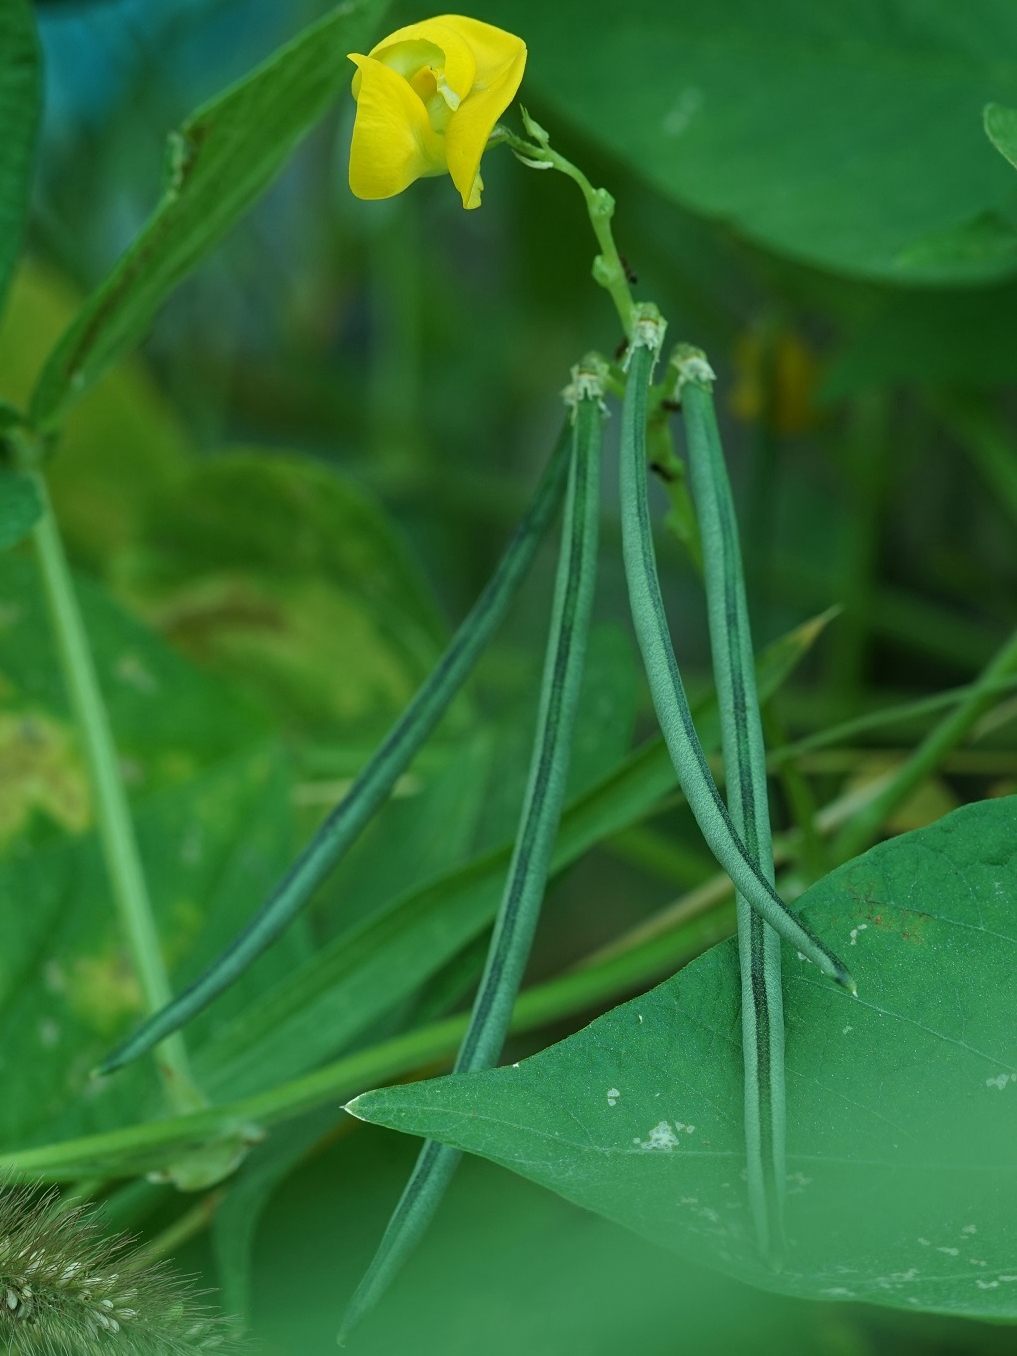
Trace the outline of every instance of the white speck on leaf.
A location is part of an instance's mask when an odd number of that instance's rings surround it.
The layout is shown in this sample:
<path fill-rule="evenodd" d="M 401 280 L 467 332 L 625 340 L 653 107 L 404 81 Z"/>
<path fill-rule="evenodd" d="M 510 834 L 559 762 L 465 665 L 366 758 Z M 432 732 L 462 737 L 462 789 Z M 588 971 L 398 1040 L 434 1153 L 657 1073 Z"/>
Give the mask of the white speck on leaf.
<path fill-rule="evenodd" d="M 960 1232 L 966 1235 L 974 1235 L 977 1231 L 977 1226 L 973 1224 L 966 1225 L 968 1226 L 963 1226 Z"/>
<path fill-rule="evenodd" d="M 946 1255 L 955 1257 L 959 1255 L 959 1249 L 954 1247 L 942 1246 L 937 1248 L 938 1251 Z"/>
<path fill-rule="evenodd" d="M 617 1088 L 611 1088 L 607 1090 L 607 1097 L 608 1105 L 612 1107 L 616 1105 L 621 1093 Z"/>
<path fill-rule="evenodd" d="M 659 1150 L 670 1152 L 679 1142 L 678 1138 L 667 1121 L 663 1120 L 651 1129 L 647 1139 L 635 1138 L 633 1142 L 644 1150 Z"/>

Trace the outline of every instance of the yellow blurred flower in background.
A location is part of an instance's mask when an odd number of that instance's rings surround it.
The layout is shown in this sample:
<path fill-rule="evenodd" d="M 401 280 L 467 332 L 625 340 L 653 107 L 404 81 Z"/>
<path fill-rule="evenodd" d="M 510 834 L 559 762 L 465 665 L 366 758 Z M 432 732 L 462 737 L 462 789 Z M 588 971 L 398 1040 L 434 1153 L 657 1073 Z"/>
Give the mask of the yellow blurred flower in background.
<path fill-rule="evenodd" d="M 750 328 L 742 332 L 735 341 L 733 356 L 735 383 L 730 396 L 730 407 L 737 417 L 749 423 L 763 422 L 772 432 L 792 436 L 806 432 L 820 423 L 821 411 L 815 396 L 823 373 L 818 355 L 797 333 L 789 329 L 775 330 L 765 325 Z"/>
<path fill-rule="evenodd" d="M 493 26 L 458 15 L 444 15 L 399 29 L 376 45 L 368 55 L 349 54 L 358 69 L 352 83 L 358 105 L 350 155 L 349 182 L 354 195 L 365 200 L 393 197 L 419 178 L 449 173 L 467 209 L 480 206 L 482 186 L 480 160 L 494 125 L 517 93 L 526 63 L 526 46 L 519 38 Z"/>

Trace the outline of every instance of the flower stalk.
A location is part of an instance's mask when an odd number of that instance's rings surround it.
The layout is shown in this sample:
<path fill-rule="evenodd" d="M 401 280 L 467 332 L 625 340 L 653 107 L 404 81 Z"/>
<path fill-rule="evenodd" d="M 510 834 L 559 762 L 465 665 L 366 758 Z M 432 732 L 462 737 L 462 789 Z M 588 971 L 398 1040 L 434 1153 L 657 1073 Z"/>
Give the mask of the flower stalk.
<path fill-rule="evenodd" d="M 613 196 L 604 188 L 595 188 L 585 174 L 574 164 L 551 147 L 549 135 L 524 109 L 520 111 L 531 141 L 526 141 L 501 124 L 496 126 L 488 143 L 488 148 L 506 143 L 521 162 L 534 169 L 554 169 L 572 179 L 582 192 L 587 211 L 600 251 L 593 261 L 592 273 L 594 280 L 608 292 L 614 304 L 627 339 L 632 339 L 635 304 L 625 267 L 614 240 L 612 223 L 616 205 Z"/>

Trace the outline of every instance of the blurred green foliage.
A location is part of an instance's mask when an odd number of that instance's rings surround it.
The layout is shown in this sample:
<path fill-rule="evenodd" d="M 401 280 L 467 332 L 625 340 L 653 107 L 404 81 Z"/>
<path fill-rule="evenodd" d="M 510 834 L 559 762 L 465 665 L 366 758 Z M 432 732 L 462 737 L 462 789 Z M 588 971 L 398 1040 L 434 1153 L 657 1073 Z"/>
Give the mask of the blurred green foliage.
<path fill-rule="evenodd" d="M 353 201 L 344 180 L 352 116 L 341 43 L 311 57 L 317 83 L 290 104 L 260 106 L 259 136 L 229 142 L 193 197 L 161 208 L 176 232 L 158 286 L 134 287 L 129 266 L 94 295 L 157 205 L 166 135 L 192 113 L 327 9 L 244 0 L 38 4 L 48 95 L 30 209 L 24 191 L 34 130 L 28 6 L 6 0 L 0 34 L 0 292 L 27 217 L 27 242 L 0 327 L 0 398 L 20 409 L 86 296 L 87 380 L 72 392 L 66 345 L 35 400 L 46 414 L 78 394 L 46 472 L 77 577 L 175 983 L 187 981 L 249 915 L 421 680 L 488 575 L 552 442 L 569 365 L 594 344 L 610 354 L 619 337 L 606 300 L 590 282 L 590 230 L 572 185 L 490 154 L 483 210 L 467 214 L 444 179 L 382 204 Z M 618 198 L 617 235 L 639 286 L 667 312 L 671 336 L 703 344 L 717 370 L 759 647 L 833 603 L 843 609 L 766 707 L 775 746 L 972 679 L 1017 620 L 1017 461 L 1014 428 L 1017 179 L 981 129 L 985 103 L 1017 104 L 1017 16 L 1004 0 L 815 7 L 800 0 L 606 4 L 484 0 L 471 12 L 520 32 L 531 48 L 523 99 L 560 146 Z M 193 1029 L 194 1064 L 214 1099 L 241 1096 L 463 1007 L 475 982 L 522 788 L 554 557 L 550 543 L 497 643 L 385 810 L 291 934 Z M 487 1164 L 469 1163 L 431 1237 L 362 1338 L 366 1352 L 780 1351 L 839 1356 L 1008 1350 L 1012 1332 L 944 1319 L 778 1299 L 700 1269 Z M 0 972 L 5 1152 L 158 1116 L 156 1081 L 143 1065 L 97 1087 L 87 1072 L 140 1010 L 95 849 L 87 783 L 29 550 L 17 545 L 0 559 L 0 903 L 6 939 Z M 629 751 L 652 727 L 626 619 L 610 426 L 597 618 L 560 861 L 530 971 L 540 980 L 623 938 L 710 878 L 712 868 L 663 760 Z M 332 1104 L 274 1130 L 207 1207 L 214 1228 L 192 1259 L 279 1356 L 331 1351 L 337 1312 L 362 1271 L 403 1179 L 413 1144 L 353 1123 Z M 1005 841 L 1017 782 L 1014 699 L 1004 694 L 883 827 L 924 832 L 881 851 L 942 891 L 925 826 L 964 801 Z M 934 1008 L 926 1024 L 959 1039 L 942 1006 L 964 992 L 994 1040 L 1008 1031 L 1007 912 L 986 898 L 977 936 L 871 979 Z M 936 717 L 919 713 L 833 739 L 790 760 L 814 803 L 830 807 L 901 763 Z M 694 688 L 708 691 L 705 612 L 695 567 L 675 540 L 660 536 L 661 569 L 677 650 Z M 865 1025 L 888 1101 L 929 1122 L 926 1034 L 890 1049 L 869 1009 Z M 112 1216 L 159 1238 L 194 1205 L 170 1190 L 104 1185 Z M 794 845 L 803 801 L 785 775 L 771 784 L 792 887 L 806 888 L 818 863 Z M 881 1132 L 841 1100 L 814 1105 L 819 1131 L 863 1161 Z M 510 1062 L 573 1032 L 604 1005 L 512 1041 Z M 361 5 L 363 47 L 419 11 Z M 951 1051 L 1012 1131 L 1012 1113 L 973 1053 Z M 729 972 L 720 949 L 673 982 L 676 991 Z M 0 534 L 13 543 L 30 511 L 0 490 Z M 862 1065 L 833 1070 L 823 1047 L 803 1078 L 850 1084 Z M 850 1227 L 880 1229 L 880 1176 L 868 1175 L 869 1211 Z M 241 215 L 306 130 L 277 185 Z M 945 1121 L 962 1141 L 971 1126 L 963 1100 Z M 147 329 L 141 353 L 100 371 Z M 923 1307 L 960 1307 L 930 1288 Z M 684 1052 L 705 1078 L 711 1054 Z M 1002 1313 L 996 1287 L 979 1311 Z M 190 277 L 158 304 L 199 252 Z"/>

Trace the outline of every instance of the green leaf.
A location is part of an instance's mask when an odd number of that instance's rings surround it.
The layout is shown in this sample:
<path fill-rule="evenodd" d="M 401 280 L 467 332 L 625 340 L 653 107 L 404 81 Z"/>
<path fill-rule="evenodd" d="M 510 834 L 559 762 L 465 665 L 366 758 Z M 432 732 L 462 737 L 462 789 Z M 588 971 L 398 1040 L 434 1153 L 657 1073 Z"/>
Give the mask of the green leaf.
<path fill-rule="evenodd" d="M 476 13 L 524 36 L 530 50 L 527 82 L 551 108 L 608 148 L 665 194 L 698 212 L 720 219 L 773 250 L 824 268 L 904 282 L 949 282 L 1000 277 L 1016 271 L 1017 183 L 986 145 L 980 113 L 988 98 L 1017 105 L 1017 66 L 999 56 L 1017 48 L 1017 10 L 1006 0 L 974 0 L 961 11 L 951 0 L 889 0 L 882 4 L 816 5 L 807 0 L 634 1 L 621 7 L 604 0 L 569 0 L 552 6 L 540 0 L 483 0 Z"/>
<path fill-rule="evenodd" d="M 28 0 L 0 0 L 0 126 L 4 130 L 0 142 L 0 308 L 3 304 L 12 271 L 20 250 L 27 217 L 41 95 L 40 64 L 33 12 Z"/>
<path fill-rule="evenodd" d="M 413 694 L 440 652 L 444 627 L 421 572 L 387 513 L 364 491 L 331 467 L 296 454 L 237 448 L 202 461 L 150 506 L 143 528 L 144 546 L 119 571 L 123 589 L 192 658 L 246 690 L 292 731 L 352 738 L 361 746 L 375 729 L 380 735 Z"/>
<path fill-rule="evenodd" d="M 346 54 L 363 43 L 384 11 L 386 0 L 348 0 L 273 55 L 247 77 L 197 111 L 169 139 L 164 194 L 147 224 L 98 288 L 92 294 L 50 358 L 32 397 L 32 419 L 45 429 L 58 426 L 67 407 L 142 337 L 161 303 L 204 254 L 219 241 L 277 176 L 298 144 L 345 89 L 352 73 Z"/>
<path fill-rule="evenodd" d="M 111 578 L 117 557 L 135 550 L 147 506 L 165 499 L 191 460 L 188 439 L 176 415 L 137 357 L 125 362 L 75 406 L 62 427 L 59 454 L 46 466 L 47 483 L 71 558 Z M 27 406 L 36 377 L 47 356 L 78 311 L 83 298 L 53 267 L 26 257 L 15 275 L 0 332 L 0 391 L 19 406 Z"/>
<path fill-rule="evenodd" d="M 254 709 L 214 678 L 197 671 L 148 628 L 122 611 L 104 590 L 80 575 L 75 582 L 129 790 L 142 795 L 186 781 L 204 768 L 266 739 L 269 727 Z M 0 617 L 0 755 L 5 769 L 0 824 L 0 847 L 51 835 L 56 828 L 76 833 L 90 825 L 87 777 L 76 737 L 38 573 L 33 559 L 11 554 L 0 557 L 0 595 L 5 601 Z"/>
<path fill-rule="evenodd" d="M 0 551 L 12 546 L 26 537 L 43 512 L 43 507 L 37 486 L 31 476 L 0 468 Z"/>
<path fill-rule="evenodd" d="M 1013 833 L 1015 797 L 966 806 L 931 827 L 886 842 L 823 879 L 798 902 L 812 923 L 846 947 L 859 985 L 858 1000 L 823 983 L 811 965 L 789 958 L 786 975 L 789 1194 L 786 1269 L 774 1275 L 756 1258 L 745 1196 L 737 964 L 734 942 L 716 947 L 662 986 L 602 1017 L 585 1030 L 516 1067 L 364 1094 L 352 1106 L 360 1117 L 487 1156 L 662 1244 L 771 1290 L 821 1299 L 847 1299 L 1002 1319 L 1017 1319 L 1012 1200 L 1017 1180 L 1013 1148 L 1017 1125 L 1017 1041 L 1012 1016 L 1017 999 L 1012 903 L 1017 886 Z"/>
<path fill-rule="evenodd" d="M 40 851 L 12 856 L 0 868 L 0 923 L 6 938 L 0 975 L 0 1046 L 9 1089 L 0 1108 L 0 1140 L 7 1149 L 128 1125 L 159 1107 L 159 1095 L 151 1065 L 145 1063 L 99 1085 L 90 1083 L 90 1072 L 111 1040 L 138 1019 L 141 1003 L 94 834 L 62 838 Z M 246 914 L 250 902 L 285 865 L 292 850 L 290 785 L 284 760 L 271 749 L 224 762 L 202 776 L 154 796 L 137 806 L 135 821 L 160 933 L 175 984 L 183 983 L 216 952 Z M 306 935 L 298 928 L 242 980 L 242 990 L 225 997 L 226 1011 L 257 1001 L 258 994 L 307 956 Z M 196 1042 L 209 1036 L 208 1018 L 195 1031 Z"/>
<path fill-rule="evenodd" d="M 337 937 L 222 1029 L 198 1057 L 198 1071 L 218 1097 L 239 1096 L 308 1069 L 342 1048 L 386 1014 L 489 926 L 494 916 L 512 847 L 507 842 L 437 879 L 423 884 Z M 560 871 L 600 841 L 639 819 L 676 785 L 674 772 L 662 739 L 647 742 L 565 810 L 551 870 Z M 759 657 L 759 689 L 763 699 L 772 694 L 812 643 L 828 619 L 828 613 L 785 635 Z M 715 699 L 709 699 L 696 714 L 708 750 L 720 744 Z"/>
<path fill-rule="evenodd" d="M 1006 107 L 999 104 L 990 104 L 985 107 L 983 115 L 985 132 L 992 144 L 1011 165 L 1017 168 L 1017 109 Z"/>

